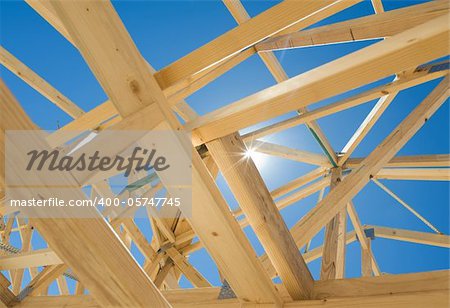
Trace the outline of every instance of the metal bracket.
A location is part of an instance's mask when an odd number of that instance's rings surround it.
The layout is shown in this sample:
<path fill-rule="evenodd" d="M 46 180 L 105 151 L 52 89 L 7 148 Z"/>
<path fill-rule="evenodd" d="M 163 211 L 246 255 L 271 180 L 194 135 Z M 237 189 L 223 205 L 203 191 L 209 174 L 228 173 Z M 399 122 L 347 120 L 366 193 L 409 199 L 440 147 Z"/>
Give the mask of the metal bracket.
<path fill-rule="evenodd" d="M 228 299 L 237 298 L 234 292 L 226 280 L 224 278 L 223 283 L 223 284 L 220 290 L 220 292 L 218 298 L 219 299 Z"/>
<path fill-rule="evenodd" d="M 166 252 L 166 251 L 174 246 L 174 243 L 169 243 L 171 242 L 164 244 L 157 250 L 157 254 L 162 254 Z"/>
<path fill-rule="evenodd" d="M 364 229 L 364 230 L 366 237 L 371 239 L 372 240 L 376 239 L 375 238 L 375 232 L 374 228 L 370 228 L 368 229 Z"/>

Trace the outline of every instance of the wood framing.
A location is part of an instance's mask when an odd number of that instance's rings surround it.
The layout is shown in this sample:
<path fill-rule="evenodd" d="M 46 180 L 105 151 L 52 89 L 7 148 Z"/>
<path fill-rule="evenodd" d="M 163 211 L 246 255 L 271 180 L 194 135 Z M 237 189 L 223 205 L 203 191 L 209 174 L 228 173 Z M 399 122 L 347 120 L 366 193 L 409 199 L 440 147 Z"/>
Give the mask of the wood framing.
<path fill-rule="evenodd" d="M 224 0 L 217 7 L 237 22 L 220 29 L 222 34 L 169 64 L 154 69 L 137 47 L 142 43 L 142 26 L 126 29 L 130 18 L 117 3 L 106 1 L 25 0 L 29 6 L 66 39 L 81 56 L 105 93 L 104 101 L 90 102 L 85 111 L 45 80 L 33 58 L 17 57 L 10 52 L 24 46 L 5 40 L 0 47 L 0 63 L 18 78 L 4 77 L 14 91 L 28 85 L 72 118 L 56 131 L 48 133 L 36 125 L 26 95 L 22 106 L 1 78 L 0 89 L 0 307 L 284 307 L 371 307 L 375 308 L 444 307 L 450 306 L 450 270 L 402 274 L 403 267 L 389 268 L 387 253 L 379 253 L 385 245 L 406 241 L 413 249 L 432 245 L 436 254 L 450 250 L 447 219 L 414 209 L 423 201 L 394 186 L 407 186 L 413 181 L 439 181 L 439 189 L 450 182 L 450 154 L 432 148 L 400 151 L 449 98 L 450 8 L 448 0 L 438 0 L 391 9 L 385 0 L 305 0 L 268 3 L 262 12 L 239 0 Z M 26 156 L 10 155 L 10 149 L 30 154 L 28 142 L 7 143 L 9 131 L 30 131 L 42 133 L 43 138 L 32 137 L 41 146 L 67 158 L 101 151 L 102 156 L 123 156 L 119 168 L 73 168 L 68 172 L 50 166 L 54 183 L 46 182 L 41 167 L 28 171 Z M 201 89 L 207 94 L 216 85 L 206 86 L 245 61 L 233 74 L 246 66 L 267 68 L 272 85 L 217 109 L 217 102 L 209 97 L 207 109 L 199 108 L 197 95 L 185 99 Z M 174 184 L 173 179 L 183 177 L 171 160 L 172 174 L 154 166 L 145 169 L 134 166 L 125 173 L 123 164 L 136 158 L 128 147 L 157 147 L 148 134 L 168 135 L 164 140 L 185 164 L 188 180 Z M 417 219 L 418 226 L 405 229 L 393 219 L 384 226 L 374 225 L 368 207 L 374 204 L 370 199 L 385 193 Z M 72 205 L 55 207 L 59 215 L 48 217 L 41 207 L 17 207 L 16 200 L 59 198 L 60 192 L 64 199 L 88 201 L 80 218 Z M 379 122 L 406 102 L 413 109 L 373 150 L 369 145 Z M 295 52 L 310 53 L 327 44 L 315 61 L 345 43 L 352 51 L 305 71 L 307 56 L 301 59 L 300 68 L 288 67 Z M 339 139 L 354 114 L 349 109 L 372 103 L 364 119 L 347 141 Z M 168 27 L 157 25 L 161 37 L 144 37 L 155 44 L 167 37 Z M 153 204 L 159 198 L 181 199 L 182 204 Z M 356 267 L 359 278 L 346 278 L 346 266 Z M 430 89 L 421 103 L 414 100 L 416 92 Z M 432 207 L 445 206 L 445 202 L 427 199 Z M 332 125 L 322 118 L 344 116 Z M 311 135 L 315 144 L 303 138 L 302 129 Z M 119 132 L 135 133 L 136 137 L 121 138 Z M 26 176 L 9 174 L 26 168 Z M 302 126 L 297 135 L 285 130 Z M 53 109 L 38 106 L 51 116 Z M 115 205 L 98 206 L 106 199 Z M 294 52 L 278 50 L 308 47 Z M 265 154 L 265 166 L 257 158 Z M 230 83 L 233 92 L 241 85 Z M 419 231 L 424 223 L 430 232 Z M 429 262 L 427 268 L 441 268 Z M 150 2 L 144 5 L 158 11 Z M 43 64 L 53 65 L 52 58 Z M 369 40 L 369 44 L 353 44 Z"/>

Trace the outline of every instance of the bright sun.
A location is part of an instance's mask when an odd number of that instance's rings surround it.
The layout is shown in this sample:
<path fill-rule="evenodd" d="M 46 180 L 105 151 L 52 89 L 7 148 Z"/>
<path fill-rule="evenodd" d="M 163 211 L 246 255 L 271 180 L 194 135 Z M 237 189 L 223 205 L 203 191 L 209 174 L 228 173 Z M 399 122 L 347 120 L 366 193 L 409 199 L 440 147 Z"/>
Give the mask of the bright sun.
<path fill-rule="evenodd" d="M 264 154 L 261 153 L 257 151 L 253 148 L 249 148 L 245 151 L 244 156 L 247 159 L 251 157 L 257 167 L 262 167 L 264 164 L 265 159 Z"/>

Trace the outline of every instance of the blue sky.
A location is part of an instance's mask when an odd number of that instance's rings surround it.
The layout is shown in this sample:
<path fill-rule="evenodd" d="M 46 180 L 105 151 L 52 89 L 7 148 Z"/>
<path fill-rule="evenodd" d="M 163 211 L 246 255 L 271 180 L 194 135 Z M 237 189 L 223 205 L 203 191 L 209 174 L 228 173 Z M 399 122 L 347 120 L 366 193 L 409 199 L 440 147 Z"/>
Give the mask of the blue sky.
<path fill-rule="evenodd" d="M 142 54 L 155 69 L 160 69 L 236 26 L 236 22 L 220 1 L 120 1 L 113 3 Z M 0 44 L 86 111 L 105 101 L 106 96 L 76 49 L 27 5 L 19 1 L 1 1 Z M 274 80 L 256 54 L 185 100 L 201 115 L 275 84 Z M 449 267 L 448 249 L 381 239 L 376 239 L 373 243 L 373 252 L 382 272 L 401 273 L 445 269 Z M 449 187 L 447 182 L 399 181 L 381 181 L 447 235 L 449 231 Z M 353 200 L 363 224 L 386 226 L 428 232 L 432 231 L 373 183 L 369 183 Z M 366 156 L 418 105 L 437 84 L 437 80 L 401 92 L 354 153 L 355 157 Z M 71 118 L 7 70 L 1 66 L 0 74 L 32 119 L 43 129 L 52 130 L 69 122 Z M 359 42 L 275 52 L 290 78 L 294 76 L 376 42 L 374 41 Z M 436 154 L 449 153 L 449 105 L 447 101 L 397 155 Z M 374 105 L 374 101 L 322 119 L 318 122 L 330 141 L 335 151 L 340 151 Z M 315 167 L 274 157 L 264 156 L 258 166 L 269 189 L 274 189 L 311 170 Z M 321 153 L 321 149 L 304 126 L 299 126 L 269 137 L 272 142 L 303 150 Z M 219 285 L 217 270 L 205 250 L 191 255 L 190 261 L 215 285 Z M 373 10 L 369 1 L 364 1 L 319 23 L 321 25 L 372 14 Z M 285 209 L 282 213 L 289 227 L 313 207 L 317 200 L 316 194 Z M 359 242 L 348 245 L 346 277 L 358 277 L 360 272 L 360 255 Z M 250 1 L 243 3 L 250 15 L 254 16 L 278 3 L 274 1 Z M 396 1 L 383 1 L 386 10 L 417 4 L 425 1 Z M 220 176 L 217 183 L 231 207 L 236 207 L 236 201 Z M 258 254 L 263 251 L 252 231 L 246 228 L 247 233 Z M 317 279 L 320 268 L 320 259 L 310 263 L 310 268 Z M 393 80 L 393 76 L 352 92 L 357 92 Z M 147 237 L 151 239 L 151 229 L 143 222 L 138 222 Z M 43 247 L 42 240 L 35 236 L 33 242 L 34 248 Z M 321 245 L 322 238 L 322 233 L 313 240 L 313 246 Z M 136 258 L 141 261 L 143 257 L 133 248 Z M 316 106 L 338 100 L 334 98 Z M 190 286 L 184 278 L 181 285 Z M 26 274 L 25 284 L 30 277 Z"/>

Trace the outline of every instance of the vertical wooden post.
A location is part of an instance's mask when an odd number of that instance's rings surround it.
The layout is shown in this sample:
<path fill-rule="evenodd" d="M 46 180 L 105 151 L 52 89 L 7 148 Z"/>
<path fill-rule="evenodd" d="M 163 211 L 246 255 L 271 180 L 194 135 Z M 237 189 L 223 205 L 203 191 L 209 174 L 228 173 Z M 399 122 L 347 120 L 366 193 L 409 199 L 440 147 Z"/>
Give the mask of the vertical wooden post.
<path fill-rule="evenodd" d="M 345 241 L 346 227 L 346 220 L 347 216 L 345 208 L 337 213 L 335 217 L 326 225 L 321 270 L 320 279 L 323 280 L 338 279 L 344 277 L 345 265 L 345 251 L 346 245 Z M 332 190 L 340 183 L 342 175 L 342 170 L 339 166 L 335 168 L 331 169 L 331 179 L 330 190 Z"/>

